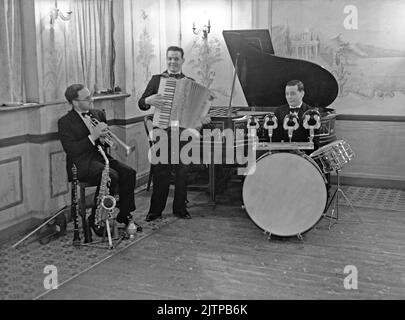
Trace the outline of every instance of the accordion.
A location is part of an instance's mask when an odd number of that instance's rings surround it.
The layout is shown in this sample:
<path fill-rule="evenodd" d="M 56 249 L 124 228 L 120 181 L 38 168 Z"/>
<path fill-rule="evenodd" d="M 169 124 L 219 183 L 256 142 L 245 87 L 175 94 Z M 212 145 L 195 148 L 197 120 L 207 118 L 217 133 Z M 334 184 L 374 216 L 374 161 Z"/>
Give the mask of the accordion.
<path fill-rule="evenodd" d="M 205 87 L 190 79 L 184 78 L 178 80 L 174 78 L 165 78 L 161 77 L 158 93 L 164 97 L 165 101 L 164 106 L 159 108 L 155 108 L 153 119 L 153 126 L 165 129 L 171 126 L 194 129 L 201 126 L 202 121 L 208 114 L 210 107 L 209 99 L 210 91 Z"/>

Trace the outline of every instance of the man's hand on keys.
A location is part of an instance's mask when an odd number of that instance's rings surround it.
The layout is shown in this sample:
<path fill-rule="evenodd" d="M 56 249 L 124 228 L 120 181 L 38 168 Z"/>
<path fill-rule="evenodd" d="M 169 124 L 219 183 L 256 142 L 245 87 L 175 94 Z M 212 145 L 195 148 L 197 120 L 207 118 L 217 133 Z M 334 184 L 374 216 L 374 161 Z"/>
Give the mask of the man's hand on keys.
<path fill-rule="evenodd" d="M 165 105 L 166 99 L 160 94 L 155 94 L 150 96 L 145 99 L 145 103 L 152 106 L 159 108 L 164 107 Z"/>

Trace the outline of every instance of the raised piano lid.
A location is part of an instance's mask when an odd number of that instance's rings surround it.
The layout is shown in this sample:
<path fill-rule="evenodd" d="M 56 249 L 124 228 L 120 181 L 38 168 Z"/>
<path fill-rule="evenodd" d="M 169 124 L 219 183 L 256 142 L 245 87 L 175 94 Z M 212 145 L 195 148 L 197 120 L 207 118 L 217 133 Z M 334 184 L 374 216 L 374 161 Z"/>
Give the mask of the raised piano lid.
<path fill-rule="evenodd" d="M 278 57 L 274 53 L 270 35 L 268 29 L 260 29 L 256 30 L 224 30 L 223 35 L 232 60 L 234 65 L 239 52 L 238 65 L 238 76 L 247 101 L 249 106 L 268 106 L 272 107 L 282 105 L 287 103 L 285 97 L 285 86 L 288 81 L 295 79 L 301 80 L 304 84 L 305 90 L 304 102 L 314 107 L 326 107 L 332 103 L 336 98 L 338 93 L 338 84 L 334 76 L 324 68 L 319 65 L 309 61 L 297 59 Z"/>

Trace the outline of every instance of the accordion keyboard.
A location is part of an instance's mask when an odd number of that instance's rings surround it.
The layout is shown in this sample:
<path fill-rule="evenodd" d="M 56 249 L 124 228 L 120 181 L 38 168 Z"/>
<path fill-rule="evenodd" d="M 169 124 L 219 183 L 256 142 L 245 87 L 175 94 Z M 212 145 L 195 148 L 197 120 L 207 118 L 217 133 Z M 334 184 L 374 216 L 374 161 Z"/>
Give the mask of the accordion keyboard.
<path fill-rule="evenodd" d="M 165 79 L 165 85 L 159 87 L 158 95 L 159 93 L 164 97 L 165 101 L 165 105 L 158 109 L 156 108 L 153 119 L 153 125 L 162 128 L 167 128 L 169 124 L 170 120 L 171 110 L 175 93 L 176 85 L 176 79 Z"/>

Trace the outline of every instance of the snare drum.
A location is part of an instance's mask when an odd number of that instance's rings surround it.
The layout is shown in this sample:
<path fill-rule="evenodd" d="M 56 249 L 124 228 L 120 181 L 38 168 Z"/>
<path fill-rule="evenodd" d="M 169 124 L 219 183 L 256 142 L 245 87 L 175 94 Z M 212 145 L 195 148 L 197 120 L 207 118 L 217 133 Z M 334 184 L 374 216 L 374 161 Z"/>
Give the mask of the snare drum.
<path fill-rule="evenodd" d="M 300 155 L 292 153 L 275 153 L 264 155 L 258 159 L 254 173 L 246 176 L 243 186 L 243 200 L 245 208 L 248 214 L 258 227 L 272 234 L 280 236 L 293 236 L 301 234 L 311 229 L 321 217 L 326 206 L 327 198 L 326 179 L 316 163 L 311 158 L 304 154 Z"/>
<path fill-rule="evenodd" d="M 316 161 L 323 170 L 326 173 L 339 170 L 354 157 L 354 153 L 350 146 L 346 141 L 342 140 L 337 140 L 322 147 L 310 154 L 310 157 Z"/>

